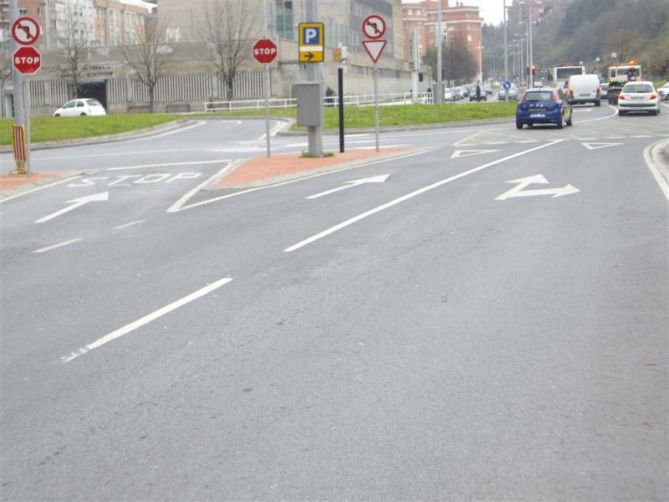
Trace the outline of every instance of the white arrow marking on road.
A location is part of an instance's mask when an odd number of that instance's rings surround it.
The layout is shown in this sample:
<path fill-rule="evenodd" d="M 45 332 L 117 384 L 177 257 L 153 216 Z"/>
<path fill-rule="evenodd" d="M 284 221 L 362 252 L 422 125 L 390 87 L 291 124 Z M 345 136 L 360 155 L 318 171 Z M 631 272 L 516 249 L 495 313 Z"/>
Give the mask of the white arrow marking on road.
<path fill-rule="evenodd" d="M 489 153 L 496 152 L 500 150 L 457 150 L 452 154 L 451 158 L 460 158 Z"/>
<path fill-rule="evenodd" d="M 349 181 L 345 185 L 329 190 L 322 192 L 306 197 L 306 199 L 314 199 L 318 198 L 337 192 L 358 186 L 363 184 L 372 183 L 383 183 L 389 178 L 390 174 L 388 174 L 378 176 L 355 180 Z"/>
<path fill-rule="evenodd" d="M 624 144 L 622 143 L 587 143 L 583 142 L 582 145 L 589 150 L 594 150 L 606 148 L 614 146 L 618 146 Z"/>
<path fill-rule="evenodd" d="M 507 181 L 507 183 L 518 184 L 508 191 L 497 197 L 495 200 L 506 200 L 510 198 L 519 197 L 550 195 L 554 198 L 572 194 L 580 192 L 580 190 L 569 184 L 560 188 L 523 190 L 531 184 L 549 184 L 548 180 L 541 174 L 519 179 Z"/>
<path fill-rule="evenodd" d="M 107 201 L 109 197 L 109 192 L 104 192 L 96 194 L 79 198 L 66 202 L 66 204 L 71 204 L 71 205 L 49 215 L 35 221 L 35 223 L 43 223 L 51 220 L 55 218 L 71 211 L 90 202 Z"/>

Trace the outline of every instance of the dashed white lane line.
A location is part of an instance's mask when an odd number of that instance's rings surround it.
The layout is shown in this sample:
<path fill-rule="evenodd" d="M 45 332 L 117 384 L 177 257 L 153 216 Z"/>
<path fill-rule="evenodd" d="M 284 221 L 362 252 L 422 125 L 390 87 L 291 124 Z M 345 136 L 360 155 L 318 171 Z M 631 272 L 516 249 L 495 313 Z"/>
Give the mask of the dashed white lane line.
<path fill-rule="evenodd" d="M 147 220 L 141 219 L 143 220 L 139 220 L 120 225 L 113 227 L 113 230 L 120 230 L 135 226 L 145 222 Z"/>
<path fill-rule="evenodd" d="M 369 210 L 323 231 L 295 244 L 285 249 L 284 252 L 292 252 L 308 245 L 360 221 L 424 193 L 461 178 L 514 158 L 554 145 L 563 141 L 561 138 L 548 143 L 504 157 L 469 170 L 424 187 Z"/>
<path fill-rule="evenodd" d="M 93 342 L 82 347 L 68 355 L 61 358 L 62 363 L 67 363 L 100 347 L 132 332 L 143 326 L 168 314 L 210 293 L 231 282 L 233 278 L 222 278 L 188 295 L 153 312 L 96 340 Z"/>
<path fill-rule="evenodd" d="M 39 254 L 43 253 L 60 248 L 79 242 L 83 241 L 83 238 L 76 238 L 56 244 L 39 249 L 32 251 L 33 254 Z"/>

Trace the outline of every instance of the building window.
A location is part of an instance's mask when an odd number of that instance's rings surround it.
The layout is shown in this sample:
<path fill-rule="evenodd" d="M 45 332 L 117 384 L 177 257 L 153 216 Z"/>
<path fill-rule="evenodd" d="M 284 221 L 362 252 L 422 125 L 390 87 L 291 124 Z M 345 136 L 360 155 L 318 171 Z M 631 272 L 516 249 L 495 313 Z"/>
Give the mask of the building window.
<path fill-rule="evenodd" d="M 276 26 L 278 37 L 290 40 L 295 40 L 293 1 L 291 0 L 276 0 L 275 6 L 276 18 Z"/>
<path fill-rule="evenodd" d="M 19 8 L 18 13 L 19 11 L 19 16 L 28 16 L 28 9 L 26 8 Z"/>

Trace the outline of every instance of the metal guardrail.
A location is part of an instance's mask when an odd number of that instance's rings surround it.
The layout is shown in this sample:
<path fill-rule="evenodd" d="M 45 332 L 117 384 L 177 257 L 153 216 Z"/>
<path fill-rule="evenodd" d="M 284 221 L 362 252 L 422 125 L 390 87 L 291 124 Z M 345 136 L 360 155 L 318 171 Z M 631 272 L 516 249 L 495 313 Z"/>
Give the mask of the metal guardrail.
<path fill-rule="evenodd" d="M 263 110 L 265 106 L 265 99 L 257 99 L 255 100 L 217 101 L 204 103 L 204 112 L 229 112 L 241 110 Z M 413 98 L 413 93 L 408 93 L 387 93 L 378 95 L 378 100 L 379 104 L 413 104 L 417 103 L 428 104 L 432 103 L 432 92 L 418 93 L 415 101 Z M 374 94 L 367 94 L 365 95 L 344 95 L 344 104 L 347 106 L 368 106 L 374 104 Z M 296 106 L 296 98 L 270 98 L 269 103 L 269 109 L 286 109 Z M 324 97 L 324 102 L 325 106 L 338 106 L 340 99 L 336 96 Z"/>

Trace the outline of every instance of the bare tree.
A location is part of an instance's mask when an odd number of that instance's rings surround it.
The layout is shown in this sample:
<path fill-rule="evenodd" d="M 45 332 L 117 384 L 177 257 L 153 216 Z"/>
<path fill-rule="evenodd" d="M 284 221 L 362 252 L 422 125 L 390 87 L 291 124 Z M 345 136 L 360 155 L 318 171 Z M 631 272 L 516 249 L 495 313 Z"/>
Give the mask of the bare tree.
<path fill-rule="evenodd" d="M 200 23 L 201 29 L 199 37 L 207 46 L 212 56 L 210 62 L 214 69 L 225 82 L 227 99 L 234 99 L 234 82 L 241 65 L 250 58 L 255 33 L 258 26 L 259 12 L 249 4 L 257 4 L 253 2 L 234 0 L 208 0 L 204 7 Z"/>
<path fill-rule="evenodd" d="M 136 73 L 136 77 L 147 89 L 149 96 L 149 110 L 152 114 L 154 110 L 155 92 L 157 84 L 165 75 L 175 51 L 173 45 L 166 43 L 166 35 L 167 21 L 158 22 L 154 18 L 147 22 L 143 33 L 139 34 L 139 42 L 135 45 L 124 45 L 120 48 L 127 63 Z"/>
<path fill-rule="evenodd" d="M 75 98 L 79 97 L 79 90 L 81 80 L 82 68 L 87 48 L 90 46 L 93 34 L 92 33 L 93 27 L 86 16 L 81 15 L 79 11 L 81 5 L 77 3 L 67 2 L 66 22 L 65 29 L 59 30 L 57 42 L 58 46 L 62 48 L 64 63 L 61 71 L 62 77 L 69 82 L 69 93 L 71 98 Z"/>

